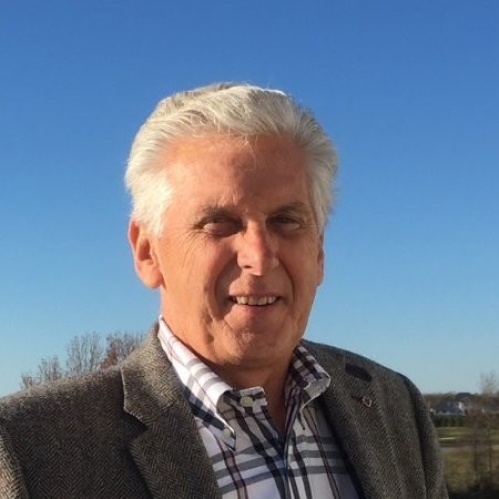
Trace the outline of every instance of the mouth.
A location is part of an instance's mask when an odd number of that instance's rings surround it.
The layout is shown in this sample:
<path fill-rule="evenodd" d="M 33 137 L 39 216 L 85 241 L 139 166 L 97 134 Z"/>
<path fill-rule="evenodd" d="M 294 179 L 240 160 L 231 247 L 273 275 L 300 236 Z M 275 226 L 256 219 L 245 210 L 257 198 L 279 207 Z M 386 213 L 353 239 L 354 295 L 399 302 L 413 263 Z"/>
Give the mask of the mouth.
<path fill-rule="evenodd" d="M 278 299 L 278 297 L 274 295 L 264 296 L 239 295 L 238 295 L 236 296 L 231 296 L 230 299 L 233 303 L 240 305 L 253 306 L 266 306 L 274 304 Z"/>

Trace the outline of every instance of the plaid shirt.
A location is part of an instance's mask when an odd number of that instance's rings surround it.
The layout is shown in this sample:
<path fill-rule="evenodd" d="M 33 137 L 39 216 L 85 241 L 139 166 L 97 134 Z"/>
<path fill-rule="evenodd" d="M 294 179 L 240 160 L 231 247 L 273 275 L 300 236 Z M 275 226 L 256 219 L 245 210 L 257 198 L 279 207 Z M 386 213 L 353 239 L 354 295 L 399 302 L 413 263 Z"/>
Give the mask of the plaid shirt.
<path fill-rule="evenodd" d="M 264 390 L 260 387 L 238 390 L 233 389 L 221 379 L 172 334 L 164 322 L 160 319 L 159 338 L 163 348 L 185 388 L 185 395 L 191 407 L 201 437 L 211 461 L 221 494 L 224 499 L 275 499 L 299 499 L 326 498 L 357 499 L 357 495 L 329 426 L 315 400 L 328 388 L 330 377 L 302 345 L 296 348 L 285 388 L 287 413 L 285 435 L 282 435 L 268 415 Z"/>

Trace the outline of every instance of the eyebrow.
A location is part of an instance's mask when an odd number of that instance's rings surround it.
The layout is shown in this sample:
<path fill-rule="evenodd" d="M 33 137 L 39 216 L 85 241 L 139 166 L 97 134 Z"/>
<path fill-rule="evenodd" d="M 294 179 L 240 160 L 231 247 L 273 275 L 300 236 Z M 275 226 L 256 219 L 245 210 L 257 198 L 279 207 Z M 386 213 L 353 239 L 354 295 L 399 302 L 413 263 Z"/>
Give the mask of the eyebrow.
<path fill-rule="evenodd" d="M 221 217 L 222 218 L 234 218 L 234 212 L 231 208 L 231 206 L 211 205 L 207 205 L 202 207 L 195 217 L 192 224 L 193 228 L 199 229 L 208 221 Z"/>
<path fill-rule="evenodd" d="M 286 204 L 277 208 L 274 212 L 291 212 L 303 214 L 313 214 L 312 208 L 308 206 L 304 203 L 300 201 L 292 203 Z"/>
<path fill-rule="evenodd" d="M 240 211 L 240 207 L 236 204 L 225 204 L 223 205 L 216 204 L 212 205 L 207 205 L 202 207 L 199 213 L 200 217 L 208 217 L 218 215 L 234 216 L 234 214 Z M 279 206 L 272 210 L 270 214 L 285 212 L 292 212 L 306 214 L 313 214 L 311 208 L 301 201 L 297 201 Z"/>
<path fill-rule="evenodd" d="M 216 216 L 234 216 L 234 212 L 237 210 L 237 206 L 233 205 L 208 205 L 206 206 L 202 207 L 197 218 L 204 219 Z"/>
<path fill-rule="evenodd" d="M 238 205 L 232 204 L 225 205 L 215 204 L 202 207 L 197 216 L 194 225 L 198 226 L 210 219 L 219 218 L 226 218 L 228 219 L 240 217 L 240 210 Z M 313 211 L 311 207 L 300 201 L 280 205 L 266 215 L 270 217 L 281 214 L 294 214 L 305 218 L 310 224 L 315 218 Z"/>

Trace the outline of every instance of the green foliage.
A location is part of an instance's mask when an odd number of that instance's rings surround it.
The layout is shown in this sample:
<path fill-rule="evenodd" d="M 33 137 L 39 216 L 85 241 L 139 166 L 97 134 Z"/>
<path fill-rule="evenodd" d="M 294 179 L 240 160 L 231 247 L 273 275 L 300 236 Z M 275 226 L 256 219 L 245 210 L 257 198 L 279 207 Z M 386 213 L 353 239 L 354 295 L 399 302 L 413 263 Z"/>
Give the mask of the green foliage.
<path fill-rule="evenodd" d="M 467 426 L 468 420 L 468 416 L 446 415 L 434 415 L 432 417 L 434 425 L 438 428 L 441 427 L 460 427 Z"/>

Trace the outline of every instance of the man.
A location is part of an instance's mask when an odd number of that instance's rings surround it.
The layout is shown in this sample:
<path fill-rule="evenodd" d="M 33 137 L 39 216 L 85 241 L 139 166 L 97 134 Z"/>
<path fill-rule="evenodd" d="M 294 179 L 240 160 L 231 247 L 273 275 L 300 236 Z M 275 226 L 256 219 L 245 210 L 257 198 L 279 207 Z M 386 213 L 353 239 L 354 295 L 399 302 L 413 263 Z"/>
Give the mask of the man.
<path fill-rule="evenodd" d="M 316 291 L 323 278 L 323 237 L 337 161 L 330 141 L 311 114 L 282 92 L 243 85 L 221 84 L 179 94 L 162 101 L 138 133 L 131 152 L 125 181 L 134 199 L 129 234 L 137 274 L 146 286 L 159 289 L 161 305 L 160 320 L 144 343 L 121 367 L 78 380 L 70 380 L 6 399 L 0 409 L 0 497 L 9 499 L 32 498 L 325 498 L 414 499 L 446 497 L 438 445 L 421 396 L 406 378 L 354 354 L 302 340 Z"/>

